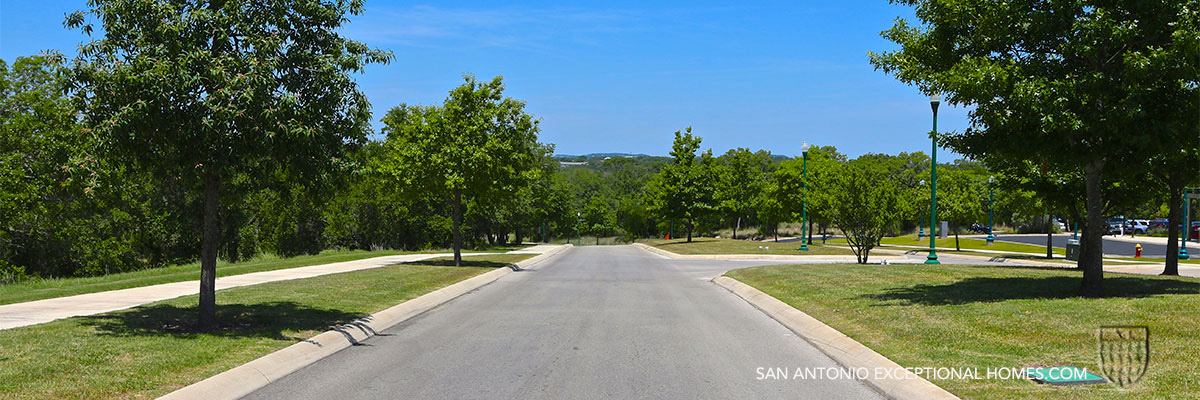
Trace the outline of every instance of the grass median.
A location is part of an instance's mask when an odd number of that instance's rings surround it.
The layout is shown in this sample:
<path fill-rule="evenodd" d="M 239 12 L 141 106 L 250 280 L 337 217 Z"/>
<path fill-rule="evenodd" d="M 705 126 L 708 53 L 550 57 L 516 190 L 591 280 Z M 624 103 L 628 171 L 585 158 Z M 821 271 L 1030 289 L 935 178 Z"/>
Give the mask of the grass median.
<path fill-rule="evenodd" d="M 63 278 L 55 279 L 38 279 L 12 284 L 0 285 L 0 305 L 83 294 L 185 281 L 198 280 L 200 264 L 196 262 L 187 264 L 170 266 L 92 277 Z M 218 262 L 217 275 L 219 277 L 348 261 L 400 254 L 433 253 L 449 252 L 450 250 L 442 249 L 412 252 L 391 250 L 369 251 L 353 250 L 336 250 L 326 251 L 319 254 L 284 258 L 271 255 L 263 255 L 247 261 L 236 263 Z M 518 249 L 525 246 L 510 246 L 473 250 L 463 250 L 471 252 L 501 252 Z"/>
<path fill-rule="evenodd" d="M 663 240 L 659 239 L 639 241 L 641 243 L 679 254 L 700 255 L 727 254 L 759 254 L 782 255 L 855 255 L 852 251 L 843 247 L 828 246 L 817 243 L 810 244 L 808 251 L 798 250 L 800 242 L 765 242 L 742 240 L 706 238 L 694 238 L 690 244 L 684 239 Z"/>
<path fill-rule="evenodd" d="M 852 265 L 807 265 L 803 266 L 769 266 L 730 271 L 728 275 L 761 290 L 809 314 L 905 367 L 972 368 L 984 373 L 989 368 L 1071 365 L 1098 372 L 1096 333 L 1100 325 L 1133 324 L 1151 327 L 1151 361 L 1145 377 L 1131 389 L 1117 389 L 1110 385 L 1064 386 L 1039 385 L 1027 380 L 931 380 L 962 398 L 1056 398 L 1074 399 L 1187 398 L 1200 391 L 1200 367 L 1193 361 L 1200 358 L 1200 335 L 1195 334 L 1200 322 L 1200 279 L 1109 274 L 1104 281 L 1108 297 L 1092 299 L 1076 297 L 1081 274 L 1073 270 L 937 265 L 868 266 Z"/>
<path fill-rule="evenodd" d="M 957 248 L 955 244 L 955 237 L 952 235 L 946 238 L 935 239 L 936 246 L 939 251 L 949 251 L 959 248 L 966 250 L 983 250 L 1013 253 L 1030 253 L 1042 255 L 1046 254 L 1046 247 L 1042 245 L 1036 245 L 997 241 L 992 245 L 987 245 L 986 240 L 973 238 L 961 237 Z M 917 235 L 906 235 L 895 237 L 889 237 L 881 240 L 881 244 L 887 245 L 928 247 L 929 237 L 917 239 Z M 1053 248 L 1054 254 L 1065 255 L 1065 249 L 1059 248 Z"/>
<path fill-rule="evenodd" d="M 0 331 L 0 398 L 88 399 L 157 397 L 353 320 L 504 265 L 533 256 L 525 254 L 464 257 L 464 267 L 444 266 L 441 260 L 403 264 L 297 280 L 281 281 L 217 291 L 219 329 L 211 332 L 195 332 L 197 296 L 187 296 L 106 314 L 71 318 L 37 325 Z"/>

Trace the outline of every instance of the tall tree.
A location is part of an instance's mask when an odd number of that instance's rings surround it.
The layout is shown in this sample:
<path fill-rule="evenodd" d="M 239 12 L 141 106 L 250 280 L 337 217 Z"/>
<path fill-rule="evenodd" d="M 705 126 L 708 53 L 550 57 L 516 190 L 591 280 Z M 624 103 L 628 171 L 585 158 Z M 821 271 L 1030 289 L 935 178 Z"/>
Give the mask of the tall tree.
<path fill-rule="evenodd" d="M 750 219 L 754 214 L 754 199 L 760 196 L 766 183 L 766 177 L 774 165 L 769 152 L 764 151 L 752 152 L 744 147 L 730 150 L 717 159 L 717 174 L 718 180 L 715 195 L 719 211 L 727 217 L 734 219 L 733 224 L 733 238 L 737 239 L 737 233 L 744 219 Z"/>
<path fill-rule="evenodd" d="M 464 76 L 465 83 L 451 91 L 441 106 L 414 106 L 403 104 L 391 109 L 383 119 L 390 159 L 382 164 L 382 169 L 403 184 L 411 194 L 444 198 L 451 210 L 455 266 L 461 265 L 462 222 L 467 204 L 506 196 L 525 186 L 539 175 L 537 165 L 551 148 L 540 145 L 537 140 L 538 121 L 524 111 L 525 102 L 503 96 L 504 85 L 500 76 L 483 83 L 470 74 Z"/>
<path fill-rule="evenodd" d="M 706 216 L 715 209 L 714 188 L 715 190 L 714 162 L 710 149 L 697 156 L 702 139 L 693 135 L 689 126 L 685 131 L 676 131 L 672 152 L 673 162 L 662 169 L 647 185 L 647 192 L 650 199 L 651 209 L 654 213 L 672 221 L 679 220 L 684 223 L 687 234 L 687 242 L 691 242 L 697 220 Z"/>
<path fill-rule="evenodd" d="M 1081 295 L 1096 296 L 1103 294 L 1102 243 L 1106 183 L 1129 178 L 1126 172 L 1143 170 L 1145 155 L 1152 152 L 1164 137 L 1141 127 L 1152 122 L 1139 92 L 1159 85 L 1176 83 L 1162 77 L 1200 76 L 1194 61 L 1200 48 L 1197 31 L 1195 2 L 1187 0 L 1142 1 L 970 2 L 935 0 L 897 0 L 893 2 L 913 6 L 922 23 L 918 28 L 901 19 L 882 36 L 901 45 L 900 50 L 870 55 L 873 65 L 928 93 L 945 92 L 949 103 L 971 106 L 970 117 L 981 128 L 951 135 L 942 142 L 960 153 L 984 161 L 997 159 L 1051 160 L 1083 175 L 1086 225 L 1079 265 L 1083 271 Z"/>
<path fill-rule="evenodd" d="M 285 2 L 262 2 L 246 0 L 217 0 L 197 2 L 163 2 L 139 0 L 91 0 L 89 9 L 68 15 L 66 24 L 91 36 L 93 28 L 88 16 L 98 19 L 103 28 L 103 36 L 82 44 L 74 69 L 77 86 L 75 97 L 93 134 L 102 139 L 102 151 L 162 177 L 183 180 L 204 194 L 199 312 L 201 330 L 215 326 L 215 268 L 220 239 L 219 211 L 222 201 L 235 201 L 239 187 L 225 184 L 231 176 L 283 170 L 303 181 L 316 180 L 339 165 L 346 149 L 363 142 L 369 130 L 370 107 L 350 76 L 371 63 L 389 62 L 393 55 L 341 36 L 339 32 L 348 15 L 358 15 L 364 7 L 361 0 Z"/>

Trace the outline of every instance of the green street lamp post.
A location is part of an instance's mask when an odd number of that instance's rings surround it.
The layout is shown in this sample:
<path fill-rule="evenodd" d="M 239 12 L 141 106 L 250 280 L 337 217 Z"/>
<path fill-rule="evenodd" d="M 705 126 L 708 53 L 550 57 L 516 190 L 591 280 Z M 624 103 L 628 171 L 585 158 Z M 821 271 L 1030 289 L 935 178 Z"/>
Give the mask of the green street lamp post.
<path fill-rule="evenodd" d="M 936 193 L 937 181 L 937 146 L 936 142 L 937 134 L 937 113 L 941 98 L 941 94 L 935 93 L 930 96 L 930 103 L 933 114 L 933 129 L 931 133 L 932 144 L 931 183 L 931 197 L 930 218 L 931 222 L 930 229 L 930 251 L 924 264 L 940 264 L 937 257 L 935 240 L 937 235 L 936 219 L 937 211 Z"/>
<path fill-rule="evenodd" d="M 989 223 L 988 228 L 987 245 L 994 245 L 993 225 L 994 221 L 994 214 L 993 210 L 994 204 L 994 176 L 989 176 L 989 210 Z"/>
<path fill-rule="evenodd" d="M 809 251 L 807 240 L 807 210 L 806 197 L 807 175 L 807 154 L 810 147 L 805 140 L 801 146 L 803 162 L 802 189 L 802 226 L 801 245 L 799 250 L 804 251 Z"/>
<path fill-rule="evenodd" d="M 1189 260 L 1189 255 L 1186 249 L 1186 242 L 1187 244 L 1190 229 L 1188 221 L 1189 197 L 1189 190 L 1185 188 L 1183 199 L 1184 199 L 1183 206 L 1183 223 L 1181 235 L 1181 246 L 1178 253 L 1178 259 Z"/>
<path fill-rule="evenodd" d="M 582 221 L 581 216 L 581 212 L 577 212 L 577 245 L 581 246 L 581 225 Z"/>
<path fill-rule="evenodd" d="M 923 218 L 918 218 L 919 224 L 918 241 L 922 238 L 924 237 L 923 220 Z M 919 182 L 919 185 L 923 187 L 926 183 L 924 179 Z"/>

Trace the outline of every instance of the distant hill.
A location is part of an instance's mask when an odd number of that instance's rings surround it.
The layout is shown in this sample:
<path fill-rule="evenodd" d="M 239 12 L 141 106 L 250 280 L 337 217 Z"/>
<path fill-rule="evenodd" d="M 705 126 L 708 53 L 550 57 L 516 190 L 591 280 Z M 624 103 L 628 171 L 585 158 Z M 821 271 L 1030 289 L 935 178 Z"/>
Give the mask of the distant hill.
<path fill-rule="evenodd" d="M 590 153 L 583 155 L 578 155 L 556 154 L 553 157 L 557 159 L 577 159 L 584 158 L 582 159 L 611 157 L 653 157 L 645 154 L 619 153 Z"/>

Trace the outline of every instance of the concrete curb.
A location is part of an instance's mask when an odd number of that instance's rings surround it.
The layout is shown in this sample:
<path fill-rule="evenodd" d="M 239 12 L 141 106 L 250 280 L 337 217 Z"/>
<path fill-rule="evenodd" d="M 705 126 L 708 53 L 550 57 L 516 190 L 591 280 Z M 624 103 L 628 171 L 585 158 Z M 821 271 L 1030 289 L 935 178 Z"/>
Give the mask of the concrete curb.
<path fill-rule="evenodd" d="M 434 291 L 279 350 L 234 368 L 162 396 L 160 399 L 191 399 L 204 400 L 237 399 L 249 394 L 287 375 L 350 346 L 356 345 L 379 332 L 427 311 L 457 297 L 491 283 L 508 274 L 513 273 L 515 269 L 502 267 Z M 522 269 L 538 264 L 572 247 L 565 245 L 515 264 Z"/>
<path fill-rule="evenodd" d="M 713 279 L 714 283 L 732 292 L 785 326 L 841 365 L 848 368 L 866 368 L 869 372 L 864 382 L 868 384 L 889 398 L 896 399 L 958 399 L 958 397 L 919 376 L 900 374 L 876 374 L 877 367 L 890 371 L 902 371 L 903 367 L 889 359 L 816 319 L 765 293 L 734 279 L 723 275 Z"/>
<path fill-rule="evenodd" d="M 680 254 L 640 243 L 633 243 L 634 246 L 661 256 L 673 259 L 715 260 L 757 260 L 794 261 L 807 260 L 812 261 L 817 260 L 832 263 L 857 263 L 857 258 L 852 255 L 783 255 L 761 254 L 715 254 L 693 255 Z M 869 260 L 884 260 L 893 261 L 906 260 L 907 257 L 872 256 Z"/>

